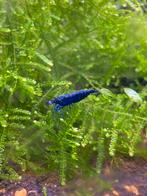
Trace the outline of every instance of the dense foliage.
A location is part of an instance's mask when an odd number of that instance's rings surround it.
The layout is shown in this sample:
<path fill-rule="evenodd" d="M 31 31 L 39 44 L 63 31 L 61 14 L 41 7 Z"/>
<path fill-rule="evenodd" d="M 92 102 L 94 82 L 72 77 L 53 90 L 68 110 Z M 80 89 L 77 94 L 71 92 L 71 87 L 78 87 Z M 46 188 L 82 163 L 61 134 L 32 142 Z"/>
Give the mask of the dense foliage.
<path fill-rule="evenodd" d="M 133 156 L 138 150 L 137 146 L 142 140 L 142 131 L 146 124 L 147 120 L 147 104 L 146 100 L 147 92 L 146 84 L 147 68 L 147 45 L 146 41 L 147 33 L 147 24 L 146 5 L 144 1 L 130 0 L 111 1 L 105 0 L 27 0 L 0 0 L 0 4 L 1 8 L 0 13 L 0 55 L 0 164 L 0 170 L 1 178 L 14 179 L 18 177 L 18 171 L 25 171 L 29 169 L 42 172 L 55 170 L 59 172 L 61 183 L 65 184 L 67 176 L 69 177 L 77 171 L 88 173 L 92 167 L 91 163 L 94 157 L 96 157 L 96 164 L 93 170 L 100 172 L 105 159 L 117 157 L 121 154 Z M 52 106 L 47 106 L 46 101 L 51 99 L 56 96 L 82 88 L 90 88 L 101 89 L 101 95 L 96 97 L 93 94 L 83 101 L 63 109 L 63 115 L 53 110 Z M 123 87 L 129 87 L 139 92 L 138 99 L 133 99 L 130 95 L 127 90 L 123 91 Z M 147 155 L 144 151 L 143 156 Z"/>

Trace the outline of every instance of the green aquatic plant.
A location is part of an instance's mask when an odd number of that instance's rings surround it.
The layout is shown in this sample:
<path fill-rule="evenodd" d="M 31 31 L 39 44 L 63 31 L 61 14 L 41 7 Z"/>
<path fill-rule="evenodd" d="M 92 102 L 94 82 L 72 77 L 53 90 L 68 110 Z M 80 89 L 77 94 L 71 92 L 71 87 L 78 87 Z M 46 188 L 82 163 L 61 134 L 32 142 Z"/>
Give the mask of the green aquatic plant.
<path fill-rule="evenodd" d="M 37 0 L 13 0 L 9 1 L 5 0 L 0 0 L 0 14 L 1 18 L 0 25 L 0 178 L 14 179 L 19 178 L 18 173 L 22 171 L 30 170 L 38 173 L 50 171 L 55 171 L 59 174 L 61 184 L 65 184 L 67 180 L 72 178 L 75 174 L 91 174 L 95 170 L 100 173 L 105 160 L 115 158 L 121 155 L 129 156 L 133 156 L 139 153 L 137 146 L 142 140 L 142 130 L 146 130 L 147 97 L 146 82 L 147 67 L 146 58 L 146 8 L 145 4 L 135 0 L 128 1 L 126 0 L 121 1 L 95 0 L 82 1 L 78 0 L 72 1 L 65 1 L 47 0 L 43 1 Z M 50 107 L 46 105 L 46 101 L 64 94 L 72 94 L 72 92 L 81 89 L 100 89 L 101 96 L 89 96 L 81 102 L 68 107 L 62 107 L 64 115 L 56 112 Z"/>

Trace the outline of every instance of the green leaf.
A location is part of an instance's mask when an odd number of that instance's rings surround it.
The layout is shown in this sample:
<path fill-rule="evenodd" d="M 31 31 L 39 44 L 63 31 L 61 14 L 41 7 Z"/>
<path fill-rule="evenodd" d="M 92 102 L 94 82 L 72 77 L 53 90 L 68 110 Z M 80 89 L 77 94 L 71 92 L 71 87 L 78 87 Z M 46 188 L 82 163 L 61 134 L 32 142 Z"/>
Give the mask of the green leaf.
<path fill-rule="evenodd" d="M 27 63 L 33 67 L 35 67 L 37 69 L 42 70 L 48 72 L 52 71 L 51 70 L 50 68 L 45 66 L 42 64 L 34 62 L 29 62 L 31 63 Z"/>
<path fill-rule="evenodd" d="M 103 89 L 100 89 L 100 93 L 105 97 L 112 97 L 113 95 L 113 93 L 109 90 L 105 88 L 101 88 Z"/>
<path fill-rule="evenodd" d="M 44 55 L 37 52 L 36 53 L 37 57 L 39 57 L 42 61 L 48 65 L 53 66 L 53 62 L 50 60 L 45 56 Z"/>
<path fill-rule="evenodd" d="M 7 121 L 5 119 L 1 118 L 0 119 L 0 123 L 2 127 L 7 127 Z"/>
<path fill-rule="evenodd" d="M 11 29 L 7 28 L 4 28 L 0 27 L 0 32 L 5 33 L 7 33 L 11 32 Z"/>

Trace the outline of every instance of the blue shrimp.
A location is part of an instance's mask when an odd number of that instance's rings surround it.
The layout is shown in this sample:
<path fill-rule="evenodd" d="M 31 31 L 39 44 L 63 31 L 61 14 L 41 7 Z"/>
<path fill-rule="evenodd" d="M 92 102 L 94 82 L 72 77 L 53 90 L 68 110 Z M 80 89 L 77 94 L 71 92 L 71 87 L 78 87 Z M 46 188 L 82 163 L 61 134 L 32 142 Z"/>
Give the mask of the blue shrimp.
<path fill-rule="evenodd" d="M 86 90 L 84 89 L 85 90 L 81 90 L 71 93 L 62 95 L 55 98 L 47 102 L 48 105 L 55 104 L 54 110 L 58 112 L 60 112 L 60 110 L 64 107 L 80 101 L 85 98 L 89 95 L 91 94 L 95 94 L 96 93 L 97 95 L 101 93 L 97 90 L 91 89 Z"/>

